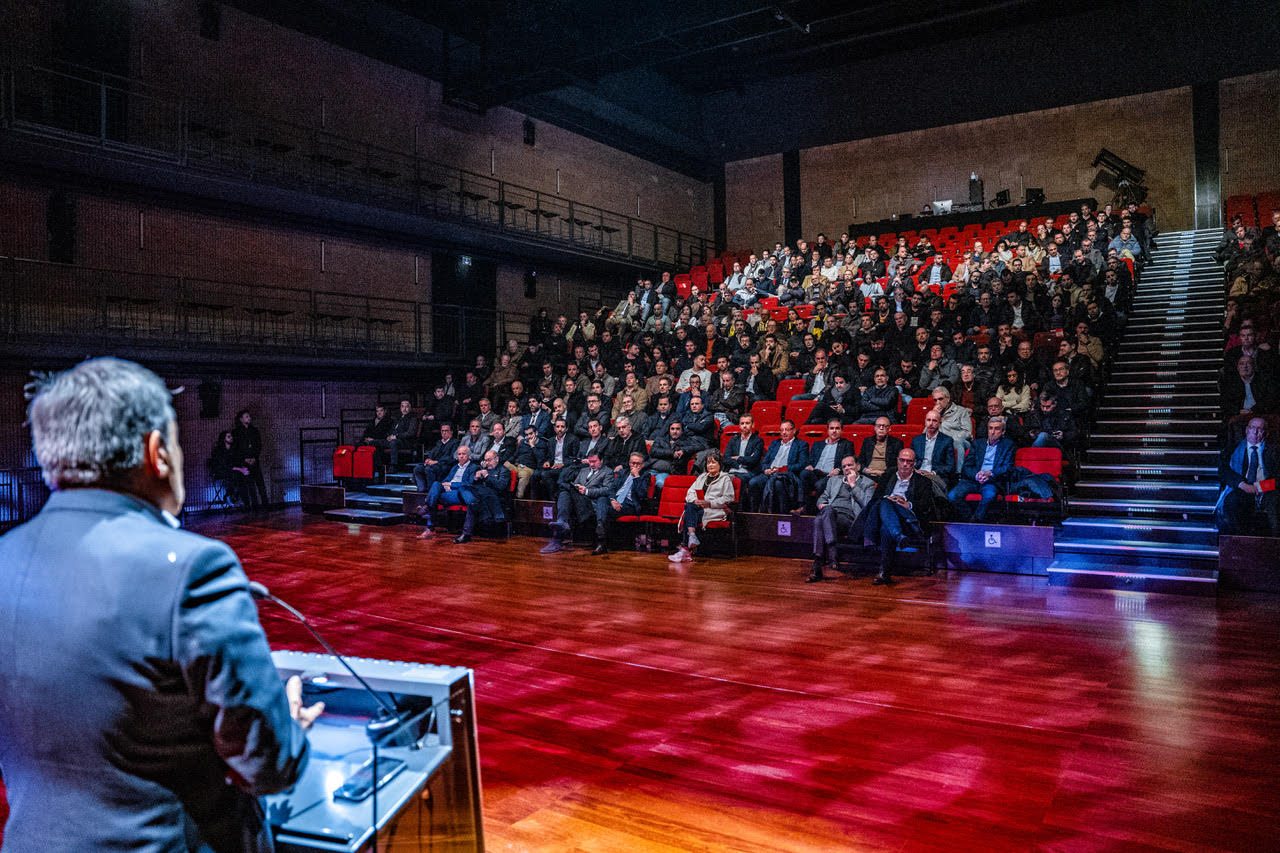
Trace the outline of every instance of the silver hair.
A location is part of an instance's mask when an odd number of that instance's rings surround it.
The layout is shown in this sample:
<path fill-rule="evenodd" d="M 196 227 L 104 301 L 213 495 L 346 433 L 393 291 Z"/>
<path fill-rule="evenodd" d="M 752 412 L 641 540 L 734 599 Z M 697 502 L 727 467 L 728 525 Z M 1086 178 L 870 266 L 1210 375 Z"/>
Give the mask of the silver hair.
<path fill-rule="evenodd" d="M 1002 428 L 1006 426 L 1007 419 L 1003 416 L 997 416 L 989 419 L 988 424 L 994 423 L 999 424 Z"/>
<path fill-rule="evenodd" d="M 142 466 L 145 437 L 155 429 L 166 435 L 169 423 L 176 421 L 171 392 L 157 374 L 134 362 L 107 357 L 88 360 L 70 369 L 34 383 L 34 394 L 28 409 L 35 453 L 42 470 L 43 478 L 51 489 L 81 487 L 119 480 Z"/>

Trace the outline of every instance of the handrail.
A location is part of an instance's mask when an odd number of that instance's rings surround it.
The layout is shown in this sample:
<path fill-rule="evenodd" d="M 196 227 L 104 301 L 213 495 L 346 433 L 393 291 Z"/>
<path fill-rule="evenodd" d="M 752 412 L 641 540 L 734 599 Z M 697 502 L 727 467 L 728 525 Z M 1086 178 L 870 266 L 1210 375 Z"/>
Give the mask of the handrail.
<path fill-rule="evenodd" d="M 527 327 L 528 314 L 452 304 L 294 287 L 267 287 L 257 284 L 82 266 L 0 256 L 0 340 L 49 343 L 79 341 L 157 347 L 199 347 L 314 356 L 345 353 L 419 360 L 429 356 L 459 357 L 477 353 L 490 354 L 504 344 L 509 330 Z M 485 329 L 484 336 L 466 333 Z"/>
<path fill-rule="evenodd" d="M 415 152 L 404 152 L 279 119 L 196 102 L 141 81 L 86 69 L 82 74 L 30 65 L 8 72 L 8 129 L 61 140 L 67 137 L 114 151 L 159 156 L 185 169 L 236 173 L 254 182 L 297 188 L 316 194 L 346 198 L 359 191 L 368 203 L 441 219 L 460 220 L 529 241 L 566 245 L 603 257 L 678 267 L 704 262 L 715 252 L 710 239 L 635 217 L 429 159 Z"/>

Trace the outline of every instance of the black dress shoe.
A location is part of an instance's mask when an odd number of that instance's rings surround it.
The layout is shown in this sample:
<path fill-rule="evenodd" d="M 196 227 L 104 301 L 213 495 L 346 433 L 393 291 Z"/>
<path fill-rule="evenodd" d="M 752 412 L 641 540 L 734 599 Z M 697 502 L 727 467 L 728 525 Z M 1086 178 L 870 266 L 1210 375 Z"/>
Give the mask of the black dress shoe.
<path fill-rule="evenodd" d="M 825 579 L 823 572 L 820 568 L 814 568 L 807 577 L 805 582 L 810 583 L 819 582 Z"/>
<path fill-rule="evenodd" d="M 877 575 L 873 581 L 873 585 L 887 585 L 892 582 L 890 576 L 886 573 L 882 571 Z"/>
<path fill-rule="evenodd" d="M 604 544 L 597 544 L 591 553 L 592 556 L 599 556 L 607 554 L 608 550 Z"/>
<path fill-rule="evenodd" d="M 464 544 L 473 540 L 471 534 L 463 533 L 452 540 L 456 544 Z"/>

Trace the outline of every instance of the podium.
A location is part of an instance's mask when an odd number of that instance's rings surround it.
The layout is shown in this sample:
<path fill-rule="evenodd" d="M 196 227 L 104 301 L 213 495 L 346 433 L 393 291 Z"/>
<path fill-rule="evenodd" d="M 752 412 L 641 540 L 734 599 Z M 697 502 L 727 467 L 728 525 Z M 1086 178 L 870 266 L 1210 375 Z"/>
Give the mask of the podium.
<path fill-rule="evenodd" d="M 395 703 L 400 722 L 372 736 L 367 724 L 378 717 L 380 707 L 333 656 L 275 650 L 273 660 L 282 679 L 300 675 L 304 688 L 304 705 L 324 700 L 326 709 L 309 730 L 310 757 L 301 778 L 288 790 L 262 799 L 279 853 L 359 853 L 370 848 L 376 832 L 380 851 L 480 851 L 484 850 L 480 783 L 471 671 L 465 668 L 348 657 L 348 662 L 372 687 Z M 378 762 L 394 759 L 404 763 L 403 769 L 377 787 L 375 794 L 354 802 L 334 795 L 372 756 L 376 744 Z"/>

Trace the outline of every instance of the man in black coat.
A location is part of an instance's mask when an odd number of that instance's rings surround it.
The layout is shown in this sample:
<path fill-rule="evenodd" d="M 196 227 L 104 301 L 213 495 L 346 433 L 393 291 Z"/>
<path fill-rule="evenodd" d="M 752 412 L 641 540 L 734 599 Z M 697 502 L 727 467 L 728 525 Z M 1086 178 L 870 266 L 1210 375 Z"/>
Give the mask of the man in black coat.
<path fill-rule="evenodd" d="M 453 465 L 459 443 L 458 439 L 454 436 L 452 423 L 440 423 L 440 438 L 426 453 L 422 463 L 414 466 L 412 475 L 419 492 L 427 492 L 431 485 L 443 477 Z"/>
<path fill-rule="evenodd" d="M 904 445 L 902 440 L 889 434 L 891 423 L 887 417 L 882 416 L 874 422 L 874 435 L 863 440 L 857 458 L 863 475 L 879 482 L 892 467 Z"/>
<path fill-rule="evenodd" d="M 251 507 L 256 497 L 258 507 L 264 507 L 269 502 L 261 467 L 262 440 L 258 429 L 252 425 L 252 419 L 248 410 L 243 410 L 237 414 L 237 422 L 233 430 L 232 456 L 239 464 L 248 469 L 246 493 L 249 497 Z"/>
<path fill-rule="evenodd" d="M 929 527 L 936 514 L 933 487 L 929 479 L 915 471 L 916 458 L 913 449 L 904 448 L 898 454 L 894 471 L 881 478 L 873 497 L 865 512 L 864 535 L 867 540 L 879 544 L 881 551 L 879 571 L 874 581 L 876 585 L 890 584 L 894 556 L 898 550 L 908 544 L 910 539 L 918 539 L 931 534 Z"/>

